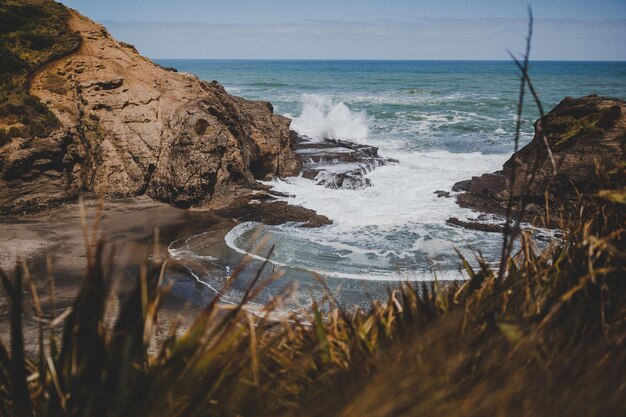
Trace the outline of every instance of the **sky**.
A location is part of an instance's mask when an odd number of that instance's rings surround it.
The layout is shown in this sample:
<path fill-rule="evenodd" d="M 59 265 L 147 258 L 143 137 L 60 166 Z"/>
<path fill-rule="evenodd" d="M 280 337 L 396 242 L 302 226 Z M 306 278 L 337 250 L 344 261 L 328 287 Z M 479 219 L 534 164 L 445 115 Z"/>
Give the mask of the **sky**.
<path fill-rule="evenodd" d="M 493 60 L 508 59 L 507 49 L 516 53 L 524 50 L 527 25 L 528 0 L 228 0 L 60 0 L 65 4 L 107 27 L 117 39 L 134 44 L 140 52 L 152 58 L 243 59 L 410 59 Z M 536 0 L 532 5 L 535 21 L 531 58 L 537 60 L 626 60 L 626 0 Z"/>

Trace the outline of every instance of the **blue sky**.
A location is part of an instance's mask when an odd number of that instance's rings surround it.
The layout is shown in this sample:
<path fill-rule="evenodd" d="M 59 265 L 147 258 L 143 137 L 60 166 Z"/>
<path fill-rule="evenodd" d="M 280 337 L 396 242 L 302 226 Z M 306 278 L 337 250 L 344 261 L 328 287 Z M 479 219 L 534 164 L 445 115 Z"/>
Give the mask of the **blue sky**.
<path fill-rule="evenodd" d="M 154 58 L 328 59 L 508 59 L 506 48 L 516 52 L 523 49 L 526 30 L 526 1 L 488 0 L 378 0 L 189 0 L 185 1 L 161 0 L 61 0 L 68 6 L 107 26 L 116 38 L 132 43 L 143 53 Z M 541 0 L 532 4 L 535 17 L 535 32 L 532 59 L 575 60 L 626 60 L 626 0 Z"/>

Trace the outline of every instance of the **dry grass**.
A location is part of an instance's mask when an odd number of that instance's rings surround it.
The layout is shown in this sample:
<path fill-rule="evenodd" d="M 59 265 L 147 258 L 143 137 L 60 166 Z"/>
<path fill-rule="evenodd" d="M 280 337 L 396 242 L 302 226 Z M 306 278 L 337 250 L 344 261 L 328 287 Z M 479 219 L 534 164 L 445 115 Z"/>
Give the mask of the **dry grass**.
<path fill-rule="evenodd" d="M 626 255 L 623 205 L 596 197 L 580 207 L 583 216 L 577 226 L 567 229 L 562 243 L 538 253 L 529 237 L 523 234 L 521 250 L 508 260 L 508 272 L 502 279 L 482 261 L 477 271 L 464 261 L 470 280 L 455 288 L 438 289 L 437 284 L 405 285 L 390 292 L 386 303 L 376 303 L 370 311 L 342 309 L 329 295 L 319 303 L 330 305 L 278 321 L 250 314 L 243 307 L 263 285 L 264 275 L 262 268 L 239 306 L 223 311 L 216 298 L 182 336 L 168 338 L 155 356 L 148 356 L 148 347 L 164 294 L 163 275 L 167 265 L 160 261 L 147 262 L 137 278 L 136 285 L 123 302 L 115 326 L 105 327 L 109 255 L 102 244 L 94 248 L 88 277 L 67 319 L 61 341 L 51 336 L 48 345 L 33 362 L 24 357 L 21 327 L 23 285 L 33 281 L 21 266 L 12 280 L 3 275 L 5 289 L 13 303 L 11 348 L 0 347 L 0 411 L 7 416 L 103 415 L 182 416 L 368 415 L 377 416 L 420 415 L 626 415 L 626 356 L 623 349 L 626 338 Z M 264 310 L 268 316 L 282 304 L 279 297 Z M 41 314 L 42 334 L 55 318 L 46 317 Z"/>
<path fill-rule="evenodd" d="M 404 285 L 390 292 L 386 302 L 376 302 L 370 311 L 343 309 L 330 293 L 309 311 L 279 321 L 268 318 L 283 304 L 280 296 L 267 305 L 263 315 L 252 315 L 244 308 L 269 278 L 262 267 L 238 306 L 223 311 L 216 297 L 182 336 L 171 335 L 154 355 L 147 355 L 160 305 L 167 290 L 162 281 L 167 264 L 155 257 L 144 265 L 112 326 L 105 326 L 106 303 L 110 293 L 109 267 L 112 255 L 102 243 L 94 245 L 85 225 L 89 269 L 82 289 L 67 317 L 47 317 L 41 310 L 34 285 L 30 289 L 41 325 L 39 358 L 26 358 L 22 331 L 23 289 L 33 281 L 24 265 L 19 265 L 13 277 L 1 276 L 12 309 L 10 350 L 0 343 L 0 412 L 1 416 L 327 416 L 331 415 L 354 416 L 545 416 L 563 415 L 626 416 L 626 250 L 624 169 L 609 173 L 598 170 L 602 191 L 579 202 L 580 216 L 571 226 L 563 225 L 563 240 L 540 252 L 518 226 L 508 227 L 501 268 L 494 271 L 478 257 L 478 269 L 461 259 L 470 279 L 456 287 L 439 288 L 438 284 Z M 63 320 L 64 334 L 59 341 L 49 329 Z M 525 65 L 521 64 L 522 93 L 529 82 Z M 508 245 L 519 238 L 521 250 L 512 254 Z M 236 271 L 228 285 L 237 279 Z"/>

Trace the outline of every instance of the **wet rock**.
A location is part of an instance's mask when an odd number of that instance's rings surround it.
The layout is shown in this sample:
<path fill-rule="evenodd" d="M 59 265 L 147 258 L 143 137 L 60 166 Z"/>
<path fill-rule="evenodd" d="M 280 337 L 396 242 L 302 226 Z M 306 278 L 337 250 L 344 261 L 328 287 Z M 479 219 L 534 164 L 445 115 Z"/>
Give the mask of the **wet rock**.
<path fill-rule="evenodd" d="M 438 198 L 449 198 L 450 196 L 450 192 L 441 190 L 438 190 L 433 193 L 436 194 Z"/>
<path fill-rule="evenodd" d="M 292 138 L 295 153 L 302 167 L 301 175 L 306 178 L 314 180 L 319 185 L 329 188 L 359 189 L 371 186 L 370 180 L 364 176 L 376 168 L 396 161 L 378 156 L 378 148 L 371 146 L 341 140 L 325 139 L 321 142 L 299 135 L 292 131 Z"/>
<path fill-rule="evenodd" d="M 464 191 L 468 191 L 470 184 L 471 184 L 471 180 L 463 180 L 456 183 L 452 186 L 452 191 L 457 192 Z"/>
<path fill-rule="evenodd" d="M 241 201 L 228 208 L 217 210 L 216 214 L 226 217 L 235 218 L 239 221 L 255 221 L 270 225 L 275 225 L 289 222 L 302 223 L 302 227 L 318 227 L 332 224 L 332 222 L 328 217 L 318 214 L 313 210 L 298 206 L 291 205 L 284 201 L 275 201 L 259 203 L 249 202 L 246 204 Z"/>
<path fill-rule="evenodd" d="M 293 195 L 286 193 L 281 192 L 273 190 L 269 190 L 268 193 L 269 194 L 276 197 L 281 197 L 286 198 L 293 197 Z"/>
<path fill-rule="evenodd" d="M 488 232 L 500 233 L 504 232 L 504 226 L 497 224 L 493 224 L 476 221 L 464 221 L 459 219 L 455 217 L 451 217 L 445 222 L 448 224 L 461 227 L 468 229 L 481 231 Z"/>

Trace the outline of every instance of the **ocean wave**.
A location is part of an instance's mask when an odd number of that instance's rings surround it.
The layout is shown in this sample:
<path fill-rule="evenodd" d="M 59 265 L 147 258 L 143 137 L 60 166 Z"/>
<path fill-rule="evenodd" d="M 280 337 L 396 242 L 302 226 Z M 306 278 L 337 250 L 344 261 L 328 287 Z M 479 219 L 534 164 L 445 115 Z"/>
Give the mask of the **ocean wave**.
<path fill-rule="evenodd" d="M 286 87 L 290 87 L 293 85 L 286 83 L 282 82 L 270 81 L 255 81 L 242 84 L 247 87 L 254 87 L 269 88 Z"/>
<path fill-rule="evenodd" d="M 381 253 L 365 250 L 360 250 L 352 245 L 338 242 L 328 241 L 316 242 L 319 247 L 312 245 L 314 236 L 318 235 L 318 231 L 313 231 L 292 226 L 267 226 L 252 222 L 239 224 L 227 234 L 225 241 L 230 248 L 260 262 L 268 262 L 276 267 L 293 269 L 316 276 L 321 276 L 327 278 L 367 281 L 395 282 L 402 281 L 432 281 L 435 277 L 434 272 L 428 268 L 422 269 L 399 270 L 388 258 L 392 255 L 398 257 L 409 256 L 413 254 L 397 254 L 392 251 L 385 251 Z M 250 244 L 250 234 L 254 234 L 258 228 L 264 240 L 275 245 L 275 249 L 272 258 L 267 258 L 249 249 L 243 249 Z M 463 277 L 455 269 L 437 271 L 437 278 L 441 280 L 457 280 Z M 307 252 L 307 256 L 294 256 L 293 249 L 299 247 Z M 352 252 L 348 254 L 337 255 L 336 251 Z M 346 262 L 341 264 L 337 262 L 337 258 L 343 258 Z"/>
<path fill-rule="evenodd" d="M 302 109 L 301 114 L 293 119 L 291 127 L 297 132 L 303 135 L 319 140 L 326 138 L 350 140 L 360 142 L 366 141 L 369 133 L 369 121 L 366 112 L 351 111 L 346 104 L 340 101 L 338 102 L 329 97 L 313 94 L 305 94 L 301 96 L 302 104 Z"/>
<path fill-rule="evenodd" d="M 443 271 L 455 271 L 458 258 L 454 249 L 454 242 L 463 242 L 489 253 L 496 253 L 500 243 L 499 236 L 448 226 L 445 221 L 450 217 L 468 219 L 475 215 L 469 210 L 458 207 L 452 198 L 446 199 L 438 198 L 433 192 L 439 189 L 449 189 L 456 181 L 500 168 L 507 156 L 472 153 L 457 154 L 445 151 L 415 152 L 387 147 L 373 140 L 374 145 L 382 145 L 381 154 L 400 160 L 398 164 L 380 167 L 367 175 L 373 186 L 362 190 L 327 189 L 316 185 L 313 181 L 299 177 L 269 182 L 276 190 L 292 196 L 286 200 L 290 203 L 310 208 L 333 219 L 334 224 L 320 229 L 301 228 L 292 225 L 276 226 L 259 226 L 276 247 L 274 258 L 276 263 L 304 269 L 325 275 L 363 280 L 363 275 L 375 275 L 374 279 L 398 280 L 397 270 L 410 271 L 424 280 L 434 263 Z M 249 244 L 252 226 L 246 225 L 234 230 L 227 242 L 230 247 L 240 251 Z"/>

